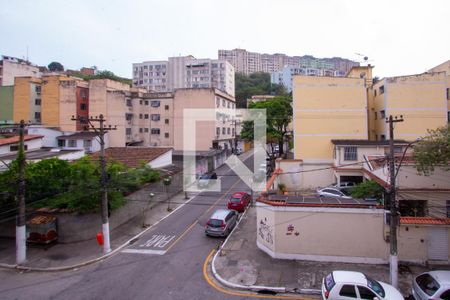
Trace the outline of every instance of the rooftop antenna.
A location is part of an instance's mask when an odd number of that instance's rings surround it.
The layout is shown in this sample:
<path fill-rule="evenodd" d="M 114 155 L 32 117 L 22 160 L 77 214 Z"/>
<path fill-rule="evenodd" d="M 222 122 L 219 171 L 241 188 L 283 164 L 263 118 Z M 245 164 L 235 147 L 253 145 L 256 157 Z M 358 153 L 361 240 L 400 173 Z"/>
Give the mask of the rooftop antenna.
<path fill-rule="evenodd" d="M 374 60 L 369 60 L 369 57 L 363 54 L 357 53 L 354 54 L 358 56 L 361 58 L 357 61 L 361 64 L 367 64 L 372 61 Z"/>

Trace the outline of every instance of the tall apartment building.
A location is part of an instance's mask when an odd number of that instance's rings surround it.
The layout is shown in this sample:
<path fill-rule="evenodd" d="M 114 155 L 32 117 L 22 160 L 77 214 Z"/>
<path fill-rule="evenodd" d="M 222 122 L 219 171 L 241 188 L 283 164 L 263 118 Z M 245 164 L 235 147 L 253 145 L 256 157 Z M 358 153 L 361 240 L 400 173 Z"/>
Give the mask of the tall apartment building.
<path fill-rule="evenodd" d="M 109 146 L 114 147 L 121 147 L 129 145 L 154 146 L 165 146 L 172 147 L 176 150 L 183 150 L 183 120 L 184 109 L 193 108 L 207 108 L 219 110 L 226 110 L 230 112 L 226 117 L 224 113 L 217 114 L 215 121 L 206 121 L 197 131 L 197 151 L 207 151 L 211 149 L 230 149 L 234 146 L 235 130 L 232 124 L 236 107 L 234 98 L 228 94 L 213 88 L 200 88 L 178 89 L 171 93 L 146 93 L 145 89 L 132 88 L 127 84 L 107 79 L 95 79 L 88 82 L 78 78 L 61 75 L 47 75 L 40 78 L 34 77 L 15 77 L 14 94 L 13 120 L 18 123 L 21 119 L 35 123 L 40 123 L 44 126 L 58 128 L 62 131 L 82 131 L 89 125 L 85 122 L 72 120 L 72 116 L 84 117 L 104 115 L 107 127 L 110 125 L 117 129 L 109 132 Z"/>
<path fill-rule="evenodd" d="M 236 49 L 232 50 L 218 50 L 218 56 L 219 60 L 225 60 L 231 63 L 235 67 L 235 72 L 247 74 L 258 72 L 264 72 L 268 73 L 279 72 L 286 66 L 290 66 L 299 68 L 320 69 L 325 69 L 337 71 L 341 71 L 345 74 L 354 66 L 358 66 L 359 63 L 350 60 L 337 57 L 329 58 L 317 58 L 308 55 L 304 56 L 286 56 L 288 55 L 278 53 L 274 54 L 262 54 L 254 52 L 250 52 L 243 49 Z"/>
<path fill-rule="evenodd" d="M 149 61 L 133 64 L 133 87 L 145 88 L 149 91 L 158 92 L 172 92 L 180 88 L 216 88 L 234 97 L 235 92 L 234 81 L 234 70 L 233 66 L 224 60 L 196 59 L 192 56 L 182 56 L 178 57 L 171 57 L 166 61 Z"/>
<path fill-rule="evenodd" d="M 20 76 L 29 76 L 38 77 L 40 74 L 39 67 L 30 63 L 30 62 L 25 60 L 13 57 L 7 56 L 2 56 L 2 60 L 0 60 L 0 86 L 10 86 L 14 85 L 14 78 Z"/>

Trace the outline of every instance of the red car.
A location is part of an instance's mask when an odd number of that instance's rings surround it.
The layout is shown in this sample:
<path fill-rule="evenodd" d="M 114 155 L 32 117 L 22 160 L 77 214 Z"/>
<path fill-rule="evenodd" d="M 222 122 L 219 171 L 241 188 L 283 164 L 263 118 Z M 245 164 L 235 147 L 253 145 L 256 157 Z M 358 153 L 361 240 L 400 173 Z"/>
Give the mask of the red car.
<path fill-rule="evenodd" d="M 237 210 L 235 211 L 243 212 L 252 199 L 250 195 L 248 193 L 244 192 L 235 192 L 229 200 L 228 203 L 228 209 Z"/>

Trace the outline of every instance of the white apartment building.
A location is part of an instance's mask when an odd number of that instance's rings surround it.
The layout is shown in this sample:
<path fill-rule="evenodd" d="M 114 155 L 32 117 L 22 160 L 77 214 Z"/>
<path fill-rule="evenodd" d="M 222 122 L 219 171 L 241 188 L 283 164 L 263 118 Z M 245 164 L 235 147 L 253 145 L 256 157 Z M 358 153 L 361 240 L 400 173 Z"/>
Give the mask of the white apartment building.
<path fill-rule="evenodd" d="M 287 92 L 291 92 L 293 88 L 292 83 L 292 79 L 294 75 L 313 76 L 343 77 L 347 74 L 344 71 L 340 70 L 315 68 L 299 67 L 289 66 L 287 65 L 280 71 L 271 72 L 271 83 L 282 85 L 286 88 Z"/>
<path fill-rule="evenodd" d="M 178 57 L 171 57 L 166 61 L 149 61 L 133 64 L 133 87 L 145 88 L 150 92 L 171 92 L 181 88 L 216 88 L 234 97 L 235 93 L 234 80 L 234 67 L 228 62 L 224 60 L 197 59 L 192 56 L 182 56 Z"/>
<path fill-rule="evenodd" d="M 269 54 L 262 54 L 254 52 L 250 52 L 243 49 L 235 49 L 231 50 L 218 50 L 218 56 L 219 60 L 225 60 L 231 63 L 234 67 L 237 73 L 251 74 L 257 72 L 267 72 L 265 73 L 281 72 L 285 66 L 301 67 L 311 69 L 325 69 L 342 71 L 344 75 L 354 66 L 358 66 L 360 63 L 338 57 L 328 58 L 316 58 L 310 55 L 300 56 L 289 56 L 281 53 Z"/>
<path fill-rule="evenodd" d="M 6 56 L 2 56 L 2 60 L 0 60 L 0 86 L 10 86 L 14 85 L 14 77 L 25 76 L 39 77 L 40 75 L 39 67 L 25 60 L 13 57 Z"/>

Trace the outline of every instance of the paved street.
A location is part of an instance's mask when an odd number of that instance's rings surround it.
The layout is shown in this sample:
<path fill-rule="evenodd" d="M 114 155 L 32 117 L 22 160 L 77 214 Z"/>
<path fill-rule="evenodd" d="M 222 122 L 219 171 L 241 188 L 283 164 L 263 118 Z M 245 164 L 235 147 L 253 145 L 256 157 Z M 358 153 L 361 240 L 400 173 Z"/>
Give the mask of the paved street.
<path fill-rule="evenodd" d="M 2 299 L 127 299 L 222 299 L 231 297 L 217 290 L 205 279 L 203 270 L 205 261 L 209 254 L 221 244 L 224 238 L 213 238 L 204 236 L 204 226 L 209 216 L 216 207 L 224 207 L 231 193 L 249 189 L 228 167 L 222 166 L 217 172 L 221 181 L 222 192 L 203 192 L 148 231 L 131 245 L 116 255 L 102 262 L 73 271 L 50 273 L 37 273 L 31 272 L 25 273 L 9 270 L 0 270 L 0 294 Z M 245 162 L 250 167 L 253 163 L 253 159 L 249 159 Z M 245 299 L 245 295 L 232 297 Z"/>

